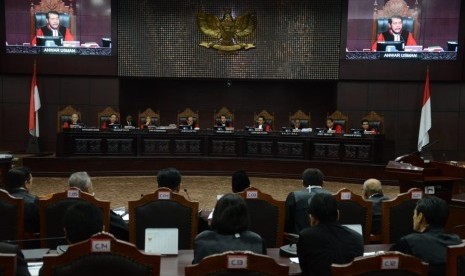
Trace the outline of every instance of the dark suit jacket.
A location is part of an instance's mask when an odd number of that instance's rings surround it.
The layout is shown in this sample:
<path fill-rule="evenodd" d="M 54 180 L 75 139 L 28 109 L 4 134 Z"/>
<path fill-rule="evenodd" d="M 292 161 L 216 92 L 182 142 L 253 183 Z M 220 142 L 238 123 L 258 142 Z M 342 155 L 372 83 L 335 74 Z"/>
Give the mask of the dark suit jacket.
<path fill-rule="evenodd" d="M 193 264 L 199 263 L 203 258 L 215 254 L 233 250 L 250 251 L 260 254 L 266 254 L 266 247 L 263 239 L 257 234 L 251 231 L 245 231 L 240 233 L 238 237 L 235 235 L 223 235 L 211 230 L 207 230 L 197 235 L 195 240 Z"/>
<path fill-rule="evenodd" d="M 379 194 L 374 194 L 369 198 L 367 198 L 368 201 L 372 201 L 372 208 L 373 212 L 372 217 L 372 229 L 371 233 L 376 235 L 381 233 L 382 214 L 382 210 L 381 205 L 382 205 L 382 201 L 386 199 L 383 195 Z"/>
<path fill-rule="evenodd" d="M 114 211 L 110 210 L 110 223 L 109 232 L 115 236 L 116 238 L 120 240 L 129 241 L 129 231 L 128 224 L 123 220 L 121 216 L 115 213 Z"/>
<path fill-rule="evenodd" d="M 16 254 L 17 256 L 17 269 L 16 276 L 30 276 L 30 273 L 29 273 L 27 264 L 24 258 L 24 256 L 20 249 L 18 245 L 1 242 L 0 243 L 0 253 Z"/>
<path fill-rule="evenodd" d="M 302 275 L 306 276 L 309 275 L 331 275 L 330 268 L 332 263 L 343 264 L 351 262 L 355 257 L 363 255 L 364 251 L 363 237 L 354 231 L 337 223 L 331 224 L 321 224 L 304 229 L 300 234 L 299 241 L 297 245 L 297 252 L 299 260 L 299 264 L 302 270 Z"/>
<path fill-rule="evenodd" d="M 24 216 L 25 220 L 24 222 L 25 228 L 25 232 L 30 233 L 35 233 L 39 232 L 39 200 L 36 196 L 29 194 L 26 190 L 19 188 L 8 191 L 13 197 L 22 198 L 24 201 Z"/>

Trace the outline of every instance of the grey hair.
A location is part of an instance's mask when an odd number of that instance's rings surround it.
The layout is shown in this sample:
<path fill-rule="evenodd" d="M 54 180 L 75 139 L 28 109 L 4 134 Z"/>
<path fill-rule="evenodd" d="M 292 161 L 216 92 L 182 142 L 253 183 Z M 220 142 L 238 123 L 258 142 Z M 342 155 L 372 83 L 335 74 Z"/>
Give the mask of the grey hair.
<path fill-rule="evenodd" d="M 84 192 L 88 192 L 88 190 L 92 184 L 90 177 L 87 172 L 83 171 L 85 172 L 76 172 L 72 174 L 71 175 L 68 180 L 68 183 L 69 187 L 74 187 L 78 188 L 82 191 Z"/>

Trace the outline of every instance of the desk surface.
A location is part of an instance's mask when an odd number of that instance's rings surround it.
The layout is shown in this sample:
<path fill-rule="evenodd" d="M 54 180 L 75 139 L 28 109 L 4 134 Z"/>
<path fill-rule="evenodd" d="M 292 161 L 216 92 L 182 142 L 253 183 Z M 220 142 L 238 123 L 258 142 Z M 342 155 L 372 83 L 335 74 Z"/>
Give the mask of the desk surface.
<path fill-rule="evenodd" d="M 176 256 L 161 256 L 161 275 L 170 275 L 174 276 L 179 275 L 185 275 L 184 271 L 186 266 L 192 265 L 193 255 L 193 250 L 179 250 L 179 254 Z M 280 264 L 289 266 L 289 275 L 300 275 L 301 272 L 299 264 L 291 262 L 289 257 L 283 257 L 279 255 L 279 248 L 267 248 L 267 255 L 274 258 L 276 262 Z M 375 244 L 371 245 L 365 245 L 365 253 L 370 253 L 380 251 L 386 251 L 390 249 L 391 244 Z M 30 250 L 23 250 L 27 262 L 37 261 L 37 256 L 34 254 L 31 254 L 35 256 L 34 260 L 28 259 L 28 256 L 31 256 L 30 252 L 38 249 L 34 249 Z M 43 253 L 56 254 L 56 252 L 49 251 L 46 249 L 40 249 Z"/>

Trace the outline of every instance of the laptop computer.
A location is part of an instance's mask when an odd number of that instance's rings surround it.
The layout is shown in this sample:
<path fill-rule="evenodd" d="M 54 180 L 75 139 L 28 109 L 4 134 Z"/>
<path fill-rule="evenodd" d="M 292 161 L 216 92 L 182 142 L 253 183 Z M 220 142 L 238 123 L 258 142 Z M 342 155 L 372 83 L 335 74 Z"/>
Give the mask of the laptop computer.
<path fill-rule="evenodd" d="M 179 232 L 178 228 L 146 228 L 145 231 L 145 250 L 144 248 L 145 253 L 159 254 L 164 255 L 178 255 L 178 240 Z"/>

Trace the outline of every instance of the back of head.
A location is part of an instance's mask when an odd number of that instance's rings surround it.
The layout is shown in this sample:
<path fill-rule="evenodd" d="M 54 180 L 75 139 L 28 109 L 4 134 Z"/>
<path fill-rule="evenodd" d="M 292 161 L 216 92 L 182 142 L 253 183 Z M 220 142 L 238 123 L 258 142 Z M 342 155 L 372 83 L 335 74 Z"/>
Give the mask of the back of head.
<path fill-rule="evenodd" d="M 241 192 L 245 190 L 246 188 L 250 187 L 250 182 L 249 178 L 247 174 L 244 170 L 240 170 L 235 172 L 234 172 L 232 176 L 232 191 L 235 193 Z"/>
<path fill-rule="evenodd" d="M 216 231 L 221 234 L 225 235 L 239 233 L 248 230 L 249 226 L 249 219 L 248 210 L 245 202 L 243 198 L 237 194 L 229 193 L 222 196 L 217 202 L 215 207 L 211 224 L 212 229 Z"/>
<path fill-rule="evenodd" d="M 305 187 L 312 186 L 322 186 L 323 184 L 324 175 L 319 169 L 313 168 L 309 168 L 305 170 L 302 175 L 303 184 Z"/>
<path fill-rule="evenodd" d="M 26 178 L 26 181 L 30 181 L 32 174 L 31 175 L 31 170 L 30 168 L 25 166 L 20 166 L 22 167 L 15 167 L 15 169 L 21 170 L 24 174 Z"/>
<path fill-rule="evenodd" d="M 78 188 L 82 191 L 85 192 L 90 192 L 92 189 L 92 183 L 90 178 L 87 172 L 75 172 L 69 177 L 68 182 L 69 187 L 73 187 Z"/>
<path fill-rule="evenodd" d="M 309 201 L 308 213 L 322 224 L 327 223 L 332 223 L 337 221 L 338 217 L 338 211 L 337 202 L 333 195 L 324 193 L 317 193 L 310 198 Z"/>
<path fill-rule="evenodd" d="M 170 189 L 173 191 L 179 191 L 180 186 L 181 182 L 181 175 L 179 171 L 177 169 L 173 168 L 167 168 L 159 171 L 157 177 L 158 188 L 165 187 Z"/>
<path fill-rule="evenodd" d="M 102 211 L 96 206 L 86 201 L 82 201 L 70 206 L 65 213 L 63 224 L 65 229 L 66 237 L 69 243 L 72 244 L 89 239 L 93 235 L 103 230 L 103 218 Z"/>
<path fill-rule="evenodd" d="M 27 177 L 25 173 L 21 170 L 17 168 L 13 168 L 8 171 L 6 177 L 6 182 L 5 184 L 6 190 L 10 192 L 15 189 L 19 188 L 24 187 Z"/>
<path fill-rule="evenodd" d="M 364 196 L 368 198 L 369 197 L 374 194 L 378 194 L 383 195 L 382 186 L 381 182 L 377 179 L 371 178 L 369 179 L 368 179 L 364 182 L 363 187 Z"/>
<path fill-rule="evenodd" d="M 416 206 L 417 214 L 422 213 L 424 216 L 428 225 L 434 227 L 438 227 L 443 228 L 446 224 L 449 215 L 449 211 L 447 202 L 440 198 L 433 196 L 428 196 L 418 201 Z"/>

